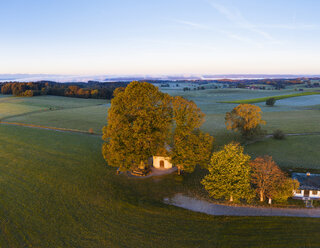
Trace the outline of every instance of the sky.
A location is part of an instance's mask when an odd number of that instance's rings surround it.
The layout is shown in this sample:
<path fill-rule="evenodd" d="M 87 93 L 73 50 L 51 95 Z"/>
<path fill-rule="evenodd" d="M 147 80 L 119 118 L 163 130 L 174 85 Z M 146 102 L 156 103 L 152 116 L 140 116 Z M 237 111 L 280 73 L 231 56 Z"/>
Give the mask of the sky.
<path fill-rule="evenodd" d="M 91 75 L 98 74 L 125 75 L 204 74 L 320 74 L 320 0 L 271 0 L 265 1 L 253 0 L 49 0 L 0 0 L 0 73 L 27 73 Z"/>

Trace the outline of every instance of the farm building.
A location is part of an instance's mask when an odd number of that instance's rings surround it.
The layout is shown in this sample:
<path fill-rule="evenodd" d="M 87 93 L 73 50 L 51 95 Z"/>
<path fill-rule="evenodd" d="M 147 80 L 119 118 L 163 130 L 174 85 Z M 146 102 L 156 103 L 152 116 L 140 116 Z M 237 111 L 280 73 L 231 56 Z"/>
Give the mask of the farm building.
<path fill-rule="evenodd" d="M 308 201 L 313 200 L 320 200 L 320 174 L 302 173 L 293 173 L 291 178 L 298 180 L 300 184 L 299 189 L 294 191 L 294 198 Z"/>
<path fill-rule="evenodd" d="M 170 161 L 170 157 L 158 156 L 153 156 L 153 166 L 154 168 L 163 169 L 171 169 L 173 166 L 171 162 Z"/>

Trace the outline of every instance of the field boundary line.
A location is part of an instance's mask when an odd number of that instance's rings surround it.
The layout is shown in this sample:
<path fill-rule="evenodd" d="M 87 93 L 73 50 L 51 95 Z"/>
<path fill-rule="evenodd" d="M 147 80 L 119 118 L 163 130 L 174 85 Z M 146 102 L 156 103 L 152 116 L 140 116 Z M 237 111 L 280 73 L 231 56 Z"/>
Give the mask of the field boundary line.
<path fill-rule="evenodd" d="M 100 106 L 105 105 L 103 104 L 99 104 L 95 105 L 85 106 L 69 107 L 65 108 L 65 107 L 53 109 L 50 109 L 50 107 L 44 108 L 46 109 L 37 110 L 20 114 L 8 116 L 6 116 L 0 119 L 0 121 L 1 121 L 13 118 L 24 116 L 31 115 L 44 112 L 52 112 L 64 110 L 77 109 L 89 107 Z"/>
<path fill-rule="evenodd" d="M 92 132 L 94 133 L 87 131 L 75 129 L 62 128 L 54 127 L 43 126 L 39 125 L 29 124 L 13 122 L 0 121 L 0 124 L 12 125 L 16 126 L 20 126 L 34 128 L 44 129 L 56 131 L 66 132 L 79 133 L 95 136 L 100 136 L 103 134 L 99 134 Z"/>

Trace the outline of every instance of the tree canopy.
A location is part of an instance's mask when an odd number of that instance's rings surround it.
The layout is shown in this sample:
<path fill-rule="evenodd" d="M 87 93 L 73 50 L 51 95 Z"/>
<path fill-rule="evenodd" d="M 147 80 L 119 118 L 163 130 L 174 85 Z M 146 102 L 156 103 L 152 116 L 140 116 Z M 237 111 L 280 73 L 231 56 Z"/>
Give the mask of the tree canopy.
<path fill-rule="evenodd" d="M 102 151 L 104 157 L 107 161 L 109 165 L 118 167 L 122 170 L 138 167 L 141 162 L 147 163 L 149 158 L 155 154 L 165 146 L 170 132 L 172 116 L 171 100 L 170 96 L 159 91 L 158 88 L 148 83 L 132 82 L 125 88 L 119 88 L 115 90 L 114 97 L 111 102 L 111 106 L 108 111 L 108 125 L 103 128 L 103 139 L 106 141 L 103 146 Z"/>
<path fill-rule="evenodd" d="M 213 139 L 210 135 L 203 133 L 199 129 L 204 120 L 204 115 L 194 102 L 185 99 L 181 97 L 171 97 L 167 94 L 162 93 L 158 88 L 148 83 L 132 82 L 125 88 L 119 88 L 115 91 L 111 106 L 108 112 L 108 124 L 103 130 L 103 138 L 105 142 L 102 149 L 103 155 L 109 165 L 118 167 L 122 170 L 129 170 L 138 167 L 142 163 L 147 164 L 149 158 L 155 155 L 170 156 L 172 161 L 179 169 L 183 169 L 187 172 L 192 172 L 197 165 L 207 165 L 210 159 Z"/>
<path fill-rule="evenodd" d="M 269 106 L 274 106 L 275 102 L 276 104 L 276 99 L 274 98 L 268 98 L 266 101 L 266 105 Z"/>
<path fill-rule="evenodd" d="M 251 177 L 251 169 L 249 164 L 250 156 L 243 153 L 243 148 L 237 143 L 229 143 L 231 144 L 225 145 L 223 149 L 217 152 L 213 153 L 208 169 L 209 170 L 209 174 L 205 176 L 201 182 L 204 186 L 209 195 L 217 199 L 230 199 L 230 201 L 238 201 L 241 199 L 245 199 L 250 202 L 254 195 L 250 185 Z"/>
<path fill-rule="evenodd" d="M 273 161 L 271 156 L 266 156 L 262 157 L 258 157 L 250 163 L 252 170 L 252 181 L 260 198 L 260 201 L 264 201 L 265 197 L 279 201 L 285 201 L 293 195 L 293 190 L 299 188 L 299 182 L 290 178 L 279 168 L 277 164 Z"/>
<path fill-rule="evenodd" d="M 243 136 L 247 138 L 250 137 L 254 136 L 260 133 L 261 129 L 260 125 L 265 124 L 267 123 L 262 119 L 261 113 L 262 113 L 260 107 L 254 105 L 248 104 L 241 104 L 237 106 L 230 112 L 227 112 L 225 118 L 225 124 L 228 130 L 240 131 Z"/>
<path fill-rule="evenodd" d="M 284 177 L 280 184 L 278 186 L 277 191 L 276 189 L 270 197 L 270 199 L 273 199 L 279 202 L 284 202 L 288 200 L 288 198 L 293 196 L 293 190 L 295 190 L 299 188 L 299 183 L 298 181 L 288 177 Z"/>
<path fill-rule="evenodd" d="M 185 99 L 178 96 L 172 100 L 173 110 L 173 119 L 175 123 L 175 129 L 173 137 L 173 147 L 171 155 L 171 160 L 178 168 L 180 174 L 180 169 L 181 169 L 187 172 L 193 172 L 197 164 L 204 167 L 209 163 L 212 149 L 213 137 L 200 131 L 200 127 L 204 121 L 204 115 L 194 102 Z"/>
<path fill-rule="evenodd" d="M 271 198 L 274 193 L 278 188 L 284 178 L 284 174 L 274 161 L 273 161 L 271 156 L 265 156 L 263 157 L 258 157 L 250 163 L 252 170 L 252 183 L 256 186 L 256 190 L 260 197 L 260 201 L 264 201 L 265 197 Z"/>

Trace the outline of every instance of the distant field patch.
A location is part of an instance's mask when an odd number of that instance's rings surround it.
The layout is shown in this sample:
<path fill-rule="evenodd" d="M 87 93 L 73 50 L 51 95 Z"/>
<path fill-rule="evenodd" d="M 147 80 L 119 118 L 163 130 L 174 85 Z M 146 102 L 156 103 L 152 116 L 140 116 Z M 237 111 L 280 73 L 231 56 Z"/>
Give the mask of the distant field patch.
<path fill-rule="evenodd" d="M 229 103 L 242 104 L 246 104 L 255 103 L 264 102 L 271 97 L 277 99 L 275 100 L 279 100 L 289 98 L 302 96 L 315 95 L 320 94 L 320 92 L 300 92 L 302 93 L 298 93 L 286 95 L 282 95 L 266 97 L 250 99 L 237 100 L 227 101 L 220 101 L 220 103 Z"/>
<path fill-rule="evenodd" d="M 316 132 L 320 132 L 320 114 L 319 110 L 315 109 L 316 110 L 305 110 L 295 111 L 273 112 L 267 112 L 263 113 L 263 118 L 267 123 L 263 128 L 267 130 L 269 134 L 270 133 L 277 129 L 280 129 L 286 133 L 293 133 Z"/>

